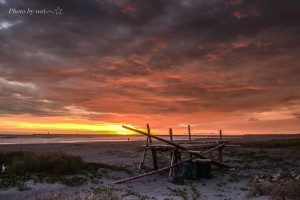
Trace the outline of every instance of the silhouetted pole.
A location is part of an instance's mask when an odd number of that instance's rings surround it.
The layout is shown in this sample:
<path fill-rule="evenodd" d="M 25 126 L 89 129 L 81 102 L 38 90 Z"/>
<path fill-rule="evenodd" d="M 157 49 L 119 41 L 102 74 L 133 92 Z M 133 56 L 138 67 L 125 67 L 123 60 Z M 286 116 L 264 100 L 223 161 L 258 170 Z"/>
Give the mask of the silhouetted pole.
<path fill-rule="evenodd" d="M 191 142 L 191 134 L 190 125 L 188 125 L 188 130 L 189 142 Z"/>
<path fill-rule="evenodd" d="M 151 147 L 151 151 L 152 155 L 153 163 L 154 170 L 157 170 L 158 168 L 157 154 L 156 151 L 155 147 Z M 147 126 L 147 130 L 150 146 L 152 143 L 152 141 L 150 127 L 148 123 Z"/>
<path fill-rule="evenodd" d="M 170 141 L 173 142 L 173 137 L 172 128 L 169 129 Z"/>
<path fill-rule="evenodd" d="M 223 162 L 223 154 L 222 153 L 223 147 L 222 147 L 218 149 L 219 159 L 220 162 Z M 223 143 L 222 138 L 222 130 L 219 130 L 219 135 L 220 137 L 219 144 L 222 144 Z"/>
<path fill-rule="evenodd" d="M 147 131 L 150 136 L 151 134 L 149 124 L 147 122 Z M 152 138 L 149 136 L 148 135 L 149 143 L 152 144 Z"/>

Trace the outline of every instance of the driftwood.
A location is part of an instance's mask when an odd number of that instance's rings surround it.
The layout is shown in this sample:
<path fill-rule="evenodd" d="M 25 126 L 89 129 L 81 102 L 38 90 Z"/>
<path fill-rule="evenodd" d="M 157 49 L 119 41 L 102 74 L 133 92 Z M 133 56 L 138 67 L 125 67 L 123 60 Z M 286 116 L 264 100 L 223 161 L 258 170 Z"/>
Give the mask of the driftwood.
<path fill-rule="evenodd" d="M 197 158 L 198 157 L 194 157 L 187 159 L 179 162 L 173 165 L 166 167 L 150 172 L 146 173 L 131 177 L 121 180 L 111 183 L 114 184 L 118 184 L 123 183 L 128 181 L 133 180 L 147 176 L 160 172 L 166 170 L 176 167 L 180 165 L 185 162 L 190 161 Z M 208 150 L 202 153 L 205 154 L 210 153 L 212 151 L 218 148 L 222 148 L 225 144 L 226 143 L 223 143 L 219 145 L 214 148 Z"/>
<path fill-rule="evenodd" d="M 142 134 L 146 136 L 151 137 L 163 142 L 171 145 L 181 150 L 188 150 L 188 148 L 186 148 L 180 145 L 169 141 L 154 135 L 151 135 L 147 133 L 130 127 L 123 125 L 122 126 L 122 127 L 135 132 Z M 213 164 L 219 167 L 224 168 L 230 168 L 230 166 L 226 165 L 227 164 L 215 160 L 211 160 Z M 205 159 L 210 159 L 202 154 L 194 153 L 190 153 L 193 155 L 200 158 Z M 224 144 L 225 144 L 225 142 L 221 143 Z M 219 148 L 222 148 L 220 147 L 216 146 Z M 215 149 L 217 148 L 212 148 Z"/>
<path fill-rule="evenodd" d="M 192 157 L 194 158 L 187 159 L 183 161 L 179 162 L 178 163 L 171 166 L 166 167 L 150 172 L 142 174 L 128 178 L 118 181 L 111 183 L 114 184 L 118 184 L 132 180 L 133 180 L 147 176 L 157 173 L 162 171 L 167 170 L 171 168 L 173 168 L 185 162 L 195 159 L 197 157 Z"/>

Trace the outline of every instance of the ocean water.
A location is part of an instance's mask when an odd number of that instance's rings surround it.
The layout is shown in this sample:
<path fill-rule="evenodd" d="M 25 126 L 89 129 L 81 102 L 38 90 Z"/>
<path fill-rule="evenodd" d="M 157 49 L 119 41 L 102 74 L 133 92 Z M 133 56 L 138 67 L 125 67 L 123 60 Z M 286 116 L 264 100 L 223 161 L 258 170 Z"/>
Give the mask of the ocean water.
<path fill-rule="evenodd" d="M 33 134 L 31 135 L 11 135 L 5 134 L 7 135 L 0 135 L 0 145 L 21 144 L 36 144 L 59 143 L 79 143 L 102 142 L 117 142 L 128 141 L 145 141 L 147 137 L 140 135 L 58 135 L 60 134 L 52 135 Z M 192 136 L 192 139 L 210 139 L 215 140 L 219 138 L 216 136 L 202 136 L 196 135 L 198 136 Z M 175 140 L 188 140 L 188 135 L 178 135 L 180 136 L 175 135 L 173 138 Z M 169 136 L 165 135 L 160 137 L 169 140 Z"/>

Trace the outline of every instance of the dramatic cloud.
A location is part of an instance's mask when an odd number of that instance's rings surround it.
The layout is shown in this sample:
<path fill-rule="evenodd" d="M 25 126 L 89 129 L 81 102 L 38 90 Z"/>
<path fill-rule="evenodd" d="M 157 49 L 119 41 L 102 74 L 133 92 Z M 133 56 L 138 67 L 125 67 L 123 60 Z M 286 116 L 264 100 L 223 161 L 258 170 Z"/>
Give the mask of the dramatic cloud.
<path fill-rule="evenodd" d="M 0 5 L 0 121 L 31 122 L 51 121 L 56 122 L 71 120 L 81 123 L 96 123 L 100 122 L 125 123 L 142 126 L 149 122 L 160 131 L 173 126 L 182 132 L 182 124 L 192 124 L 198 132 L 207 132 L 223 128 L 233 133 L 269 133 L 276 131 L 284 133 L 299 132 L 300 92 L 300 38 L 300 2 L 289 0 L 283 2 L 278 0 L 253 1 L 249 0 L 214 0 L 208 1 L 186 0 L 148 0 L 144 1 L 132 0 L 60 0 L 48 1 L 30 0 L 26 1 L 18 0 L 7 1 L 1 0 Z M 63 9 L 62 15 L 53 13 L 41 14 L 17 14 L 14 10 L 53 10 L 59 8 Z M 12 128 L 7 125 L 6 129 Z"/>

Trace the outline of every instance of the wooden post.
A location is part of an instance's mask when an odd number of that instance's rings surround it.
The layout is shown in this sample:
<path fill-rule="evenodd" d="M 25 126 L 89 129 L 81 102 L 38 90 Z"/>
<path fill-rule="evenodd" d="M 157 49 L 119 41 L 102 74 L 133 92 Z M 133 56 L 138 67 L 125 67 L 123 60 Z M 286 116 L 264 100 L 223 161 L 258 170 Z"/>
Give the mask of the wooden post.
<path fill-rule="evenodd" d="M 188 131 L 189 141 L 191 144 L 191 134 L 190 125 L 188 125 Z"/>
<path fill-rule="evenodd" d="M 146 144 L 145 145 L 143 154 L 142 159 L 139 165 L 139 170 L 141 170 L 143 168 L 144 164 L 147 151 L 147 149 L 149 141 L 149 137 L 147 137 L 146 140 Z"/>
<path fill-rule="evenodd" d="M 174 164 L 175 154 L 175 150 L 172 150 L 171 155 L 171 166 L 175 165 Z M 174 168 L 170 168 L 169 175 L 169 179 L 171 179 L 174 174 Z"/>
<path fill-rule="evenodd" d="M 173 142 L 173 139 L 172 128 L 169 129 L 170 141 Z"/>
<path fill-rule="evenodd" d="M 173 139 L 172 128 L 169 129 L 170 142 L 173 142 Z M 173 150 L 170 154 L 170 156 L 171 160 L 172 160 L 174 156 L 174 152 Z M 172 166 L 172 163 L 171 164 Z M 171 168 L 171 170 L 172 170 L 172 169 Z"/>
<path fill-rule="evenodd" d="M 222 152 L 223 148 L 222 146 L 221 149 L 220 147 L 218 151 L 219 153 L 219 161 L 222 162 L 223 162 L 223 153 L 222 155 L 223 150 Z"/>
<path fill-rule="evenodd" d="M 145 146 L 148 147 L 149 143 L 149 137 L 147 137 L 146 140 Z"/>
<path fill-rule="evenodd" d="M 153 163 L 154 170 L 157 170 L 158 168 L 157 155 L 155 147 L 151 147 L 151 151 L 152 155 Z M 149 124 L 147 124 L 147 129 L 149 141 L 150 144 L 152 144 L 151 132 L 150 129 Z"/>
<path fill-rule="evenodd" d="M 139 168 L 139 170 L 143 170 L 142 169 L 144 165 L 146 154 L 147 150 L 145 146 L 144 150 L 142 160 L 140 163 Z"/>
<path fill-rule="evenodd" d="M 218 149 L 218 155 L 219 153 L 218 160 L 221 162 L 223 162 L 223 146 L 219 148 Z M 220 140 L 219 141 L 219 145 L 223 143 L 222 138 L 222 130 L 219 130 Z"/>
<path fill-rule="evenodd" d="M 150 136 L 151 134 L 149 124 L 147 122 L 147 130 L 149 137 L 148 135 L 149 141 L 149 143 L 152 144 L 152 138 Z"/>
<path fill-rule="evenodd" d="M 154 170 L 157 170 L 158 168 L 158 164 L 156 151 L 155 147 L 151 147 L 152 156 L 153 160 L 153 164 Z"/>

